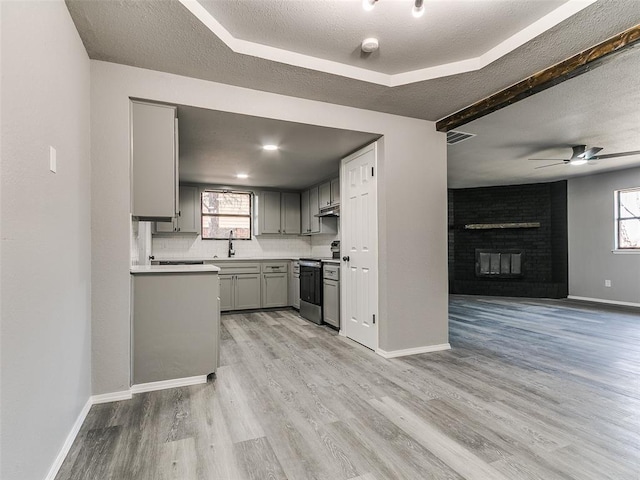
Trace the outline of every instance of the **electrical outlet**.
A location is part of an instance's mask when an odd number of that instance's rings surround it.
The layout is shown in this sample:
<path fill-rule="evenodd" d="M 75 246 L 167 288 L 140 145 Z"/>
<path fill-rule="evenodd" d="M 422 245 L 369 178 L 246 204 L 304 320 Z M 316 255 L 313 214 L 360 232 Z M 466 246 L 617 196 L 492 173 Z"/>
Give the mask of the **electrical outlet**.
<path fill-rule="evenodd" d="M 56 150 L 53 146 L 49 146 L 49 159 L 50 165 L 49 167 L 51 172 L 56 173 L 57 167 L 57 155 Z"/>
<path fill-rule="evenodd" d="M 604 281 L 604 286 L 607 287 L 611 287 L 612 285 L 611 280 L 608 280 L 608 279 Z"/>

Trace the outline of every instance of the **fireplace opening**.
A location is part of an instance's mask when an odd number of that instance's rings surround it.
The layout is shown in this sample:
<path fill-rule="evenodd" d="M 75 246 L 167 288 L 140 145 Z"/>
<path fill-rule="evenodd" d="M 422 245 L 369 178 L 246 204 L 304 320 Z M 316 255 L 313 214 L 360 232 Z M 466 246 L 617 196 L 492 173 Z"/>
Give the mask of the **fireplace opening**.
<path fill-rule="evenodd" d="M 524 253 L 523 250 L 504 250 L 482 249 L 476 249 L 476 257 L 475 268 L 477 277 L 508 278 L 519 278 L 523 276 L 522 266 Z"/>

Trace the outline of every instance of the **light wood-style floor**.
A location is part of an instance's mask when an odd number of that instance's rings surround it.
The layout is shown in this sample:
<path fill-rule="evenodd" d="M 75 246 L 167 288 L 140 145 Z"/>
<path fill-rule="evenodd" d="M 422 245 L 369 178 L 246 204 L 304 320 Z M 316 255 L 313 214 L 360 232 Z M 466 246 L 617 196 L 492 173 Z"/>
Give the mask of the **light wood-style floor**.
<path fill-rule="evenodd" d="M 478 297 L 452 297 L 450 309 L 451 351 L 387 360 L 325 328 L 306 322 L 290 310 L 223 316 L 222 363 L 215 380 L 208 384 L 136 395 L 133 400 L 94 406 L 56 479 L 178 480 L 355 479 L 581 480 L 640 479 L 640 316 L 636 312 L 581 305 L 567 301 L 509 299 Z"/>

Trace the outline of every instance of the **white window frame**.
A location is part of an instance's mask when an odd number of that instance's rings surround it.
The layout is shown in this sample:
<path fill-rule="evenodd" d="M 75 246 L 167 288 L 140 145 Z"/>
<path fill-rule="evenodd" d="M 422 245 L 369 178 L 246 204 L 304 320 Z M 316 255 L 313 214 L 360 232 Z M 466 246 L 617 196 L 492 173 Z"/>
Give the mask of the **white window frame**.
<path fill-rule="evenodd" d="M 620 193 L 640 191 L 640 187 L 619 189 L 614 191 L 614 230 L 615 234 L 614 239 L 614 250 L 611 252 L 618 254 L 640 254 L 640 248 L 635 247 L 633 248 L 621 248 L 619 245 L 619 225 L 621 220 L 632 218 L 640 218 L 640 217 L 634 217 L 620 218 Z"/>
<path fill-rule="evenodd" d="M 254 221 L 253 216 L 254 200 L 252 192 L 248 191 L 234 190 L 228 190 L 212 188 L 204 188 L 200 194 L 200 206 L 199 204 L 201 219 L 200 217 L 201 227 L 201 238 L 204 240 L 223 240 L 227 242 L 228 238 L 210 237 L 204 237 L 204 222 L 206 217 L 216 217 L 220 218 L 225 217 L 249 218 L 249 238 L 238 238 L 234 237 L 233 240 L 251 240 L 253 237 Z M 203 202 L 203 196 L 207 193 L 218 193 L 237 194 L 248 195 L 249 199 L 249 211 L 248 215 L 213 214 L 204 213 Z"/>

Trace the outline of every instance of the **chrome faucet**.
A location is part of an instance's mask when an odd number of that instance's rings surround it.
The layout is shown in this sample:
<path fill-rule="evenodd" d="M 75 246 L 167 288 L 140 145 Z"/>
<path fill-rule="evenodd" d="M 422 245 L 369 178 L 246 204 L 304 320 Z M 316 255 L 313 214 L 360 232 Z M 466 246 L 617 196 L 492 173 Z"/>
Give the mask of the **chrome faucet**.
<path fill-rule="evenodd" d="M 228 257 L 230 258 L 234 256 L 235 254 L 235 252 L 233 248 L 232 238 L 233 234 L 233 230 L 230 230 L 229 236 L 228 247 Z"/>

